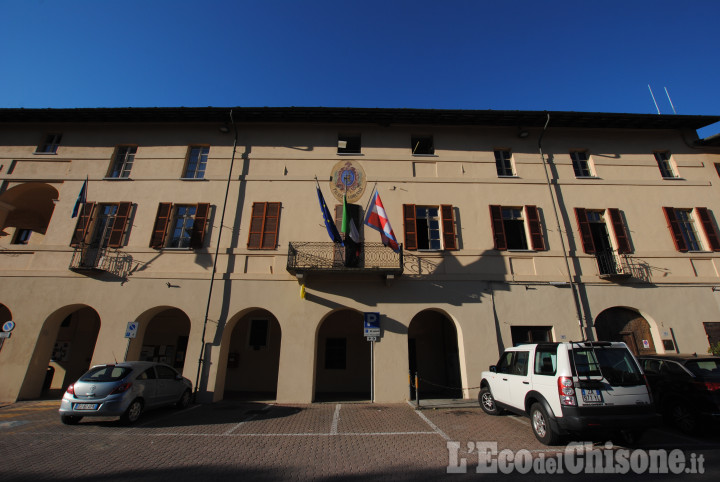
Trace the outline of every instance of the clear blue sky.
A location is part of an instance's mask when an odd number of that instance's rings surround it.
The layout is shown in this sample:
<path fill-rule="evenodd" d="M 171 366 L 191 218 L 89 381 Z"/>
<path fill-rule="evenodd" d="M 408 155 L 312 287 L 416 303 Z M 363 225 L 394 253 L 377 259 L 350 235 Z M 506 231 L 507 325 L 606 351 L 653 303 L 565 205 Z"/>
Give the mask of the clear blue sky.
<path fill-rule="evenodd" d="M 602 0 L 513 0 L 361 0 L 196 0 L 0 0 L 0 107 L 8 107 L 289 106 L 378 107 L 520 110 L 554 110 L 657 113 L 648 89 L 650 83 L 663 114 L 673 113 L 664 90 L 666 86 L 678 113 L 720 115 L 720 0 Z M 718 125 L 700 132 L 704 136 L 720 132 Z"/>

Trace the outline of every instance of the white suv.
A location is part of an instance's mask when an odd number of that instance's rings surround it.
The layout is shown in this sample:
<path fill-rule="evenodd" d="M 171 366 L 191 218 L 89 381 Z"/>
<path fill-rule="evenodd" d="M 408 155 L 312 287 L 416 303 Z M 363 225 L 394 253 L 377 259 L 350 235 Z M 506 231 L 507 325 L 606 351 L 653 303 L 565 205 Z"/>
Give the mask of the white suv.
<path fill-rule="evenodd" d="M 564 435 L 596 429 L 622 431 L 626 438 L 636 438 L 644 429 L 659 423 L 659 415 L 655 413 L 646 379 L 635 358 L 623 342 L 565 342 L 520 345 L 506 350 L 496 365 L 482 373 L 481 390 L 479 396 L 480 405 L 487 414 L 498 415 L 505 409 L 529 417 L 536 439 L 547 445 L 557 445 Z"/>

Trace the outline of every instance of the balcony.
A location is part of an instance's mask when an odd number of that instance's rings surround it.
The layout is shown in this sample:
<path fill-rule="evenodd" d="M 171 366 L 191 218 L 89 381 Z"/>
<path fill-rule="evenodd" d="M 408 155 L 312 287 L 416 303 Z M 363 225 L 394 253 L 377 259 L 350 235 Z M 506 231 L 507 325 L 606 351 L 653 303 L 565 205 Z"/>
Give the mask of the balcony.
<path fill-rule="evenodd" d="M 309 273 L 340 274 L 379 274 L 386 277 L 400 276 L 403 272 L 403 257 L 402 246 L 399 254 L 380 243 L 354 243 L 350 242 L 344 247 L 332 242 L 290 242 L 288 252 L 287 271 L 299 278 Z"/>
<path fill-rule="evenodd" d="M 626 255 L 622 255 L 613 250 L 605 250 L 595 254 L 598 265 L 600 279 L 605 279 L 613 281 L 619 281 L 627 279 L 632 276 L 632 270 L 630 264 Z"/>
<path fill-rule="evenodd" d="M 108 273 L 116 276 L 120 278 L 126 278 L 129 271 L 132 265 L 133 257 L 120 251 L 88 246 L 82 246 L 75 248 L 70 264 L 69 269 L 79 273 L 91 274 Z"/>

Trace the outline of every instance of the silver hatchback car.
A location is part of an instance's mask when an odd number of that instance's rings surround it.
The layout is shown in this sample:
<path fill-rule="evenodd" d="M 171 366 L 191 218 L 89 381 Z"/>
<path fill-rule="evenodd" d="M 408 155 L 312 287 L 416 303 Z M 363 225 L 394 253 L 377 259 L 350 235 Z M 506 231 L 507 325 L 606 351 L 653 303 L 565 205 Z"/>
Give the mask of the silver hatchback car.
<path fill-rule="evenodd" d="M 129 424 L 135 422 L 144 410 L 174 404 L 182 409 L 189 404 L 192 390 L 192 383 L 168 365 L 152 362 L 131 361 L 114 364 L 94 366 L 76 382 L 69 386 L 63 397 L 59 411 L 62 423 L 70 425 L 76 424 L 85 416 L 119 416 L 121 421 Z"/>

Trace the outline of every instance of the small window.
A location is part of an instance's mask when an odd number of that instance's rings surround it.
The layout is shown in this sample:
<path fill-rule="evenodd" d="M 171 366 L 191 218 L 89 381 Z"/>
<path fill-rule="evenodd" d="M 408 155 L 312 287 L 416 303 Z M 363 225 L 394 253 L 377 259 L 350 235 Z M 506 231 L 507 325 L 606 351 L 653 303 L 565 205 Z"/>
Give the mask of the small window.
<path fill-rule="evenodd" d="M 542 375 L 551 376 L 556 374 L 557 364 L 557 345 L 552 346 L 538 346 L 535 353 L 534 372 L 538 375 Z"/>
<path fill-rule="evenodd" d="M 590 169 L 589 159 L 587 151 L 571 151 L 570 154 L 572 161 L 574 172 L 576 177 L 592 177 L 593 175 Z"/>
<path fill-rule="evenodd" d="M 31 229 L 18 228 L 15 232 L 12 243 L 10 244 L 26 245 L 29 243 L 29 239 L 33 230 L 29 230 Z"/>
<path fill-rule="evenodd" d="M 503 177 L 514 176 L 515 174 L 513 168 L 511 154 L 510 150 L 494 150 L 495 159 L 496 163 L 497 175 Z"/>
<path fill-rule="evenodd" d="M 411 151 L 413 155 L 433 155 L 434 151 L 433 136 L 411 136 Z"/>
<path fill-rule="evenodd" d="M 133 164 L 135 155 L 137 150 L 137 146 L 118 146 L 115 152 L 112 165 L 107 177 L 112 178 L 128 178 Z"/>
<path fill-rule="evenodd" d="M 527 376 L 528 372 L 529 351 L 516 351 L 515 354 L 515 358 L 514 360 L 512 374 L 522 376 Z"/>
<path fill-rule="evenodd" d="M 527 239 L 525 229 L 525 223 L 523 217 L 523 209 L 515 207 L 503 207 L 502 209 L 503 221 L 507 243 L 507 248 L 510 249 L 527 250 L 528 248 Z"/>
<path fill-rule="evenodd" d="M 250 325 L 249 342 L 248 344 L 257 350 L 262 347 L 266 347 L 268 338 L 268 320 L 262 319 L 252 319 Z"/>
<path fill-rule="evenodd" d="M 530 343 L 552 342 L 552 326 L 511 326 L 511 335 L 513 346 Z"/>
<path fill-rule="evenodd" d="M 325 369 L 329 369 L 342 370 L 346 369 L 346 362 L 347 346 L 345 338 L 327 338 L 325 345 Z"/>
<path fill-rule="evenodd" d="M 42 143 L 37 147 L 36 153 L 49 154 L 55 154 L 60 143 L 61 142 L 62 134 L 53 133 L 55 134 L 47 134 L 44 139 Z"/>
<path fill-rule="evenodd" d="M 185 179 L 202 179 L 204 178 L 209 150 L 209 147 L 205 146 L 190 146 L 188 153 L 188 158 L 186 168 L 183 177 Z"/>
<path fill-rule="evenodd" d="M 337 154 L 361 154 L 361 136 L 358 134 L 339 134 L 338 139 L 338 147 Z"/>
<path fill-rule="evenodd" d="M 194 219 L 197 207 L 193 205 L 180 205 L 175 207 L 174 218 L 171 229 L 168 247 L 184 248 L 189 247 L 192 231 L 194 224 Z"/>
<path fill-rule="evenodd" d="M 671 163 L 671 159 L 670 152 L 666 151 L 659 152 L 655 152 L 654 155 L 660 171 L 663 178 L 676 178 L 677 176 L 675 172 Z"/>
<path fill-rule="evenodd" d="M 416 213 L 417 235 L 418 249 L 433 250 L 441 250 L 440 226 L 439 211 L 437 207 L 433 206 L 416 206 Z"/>

